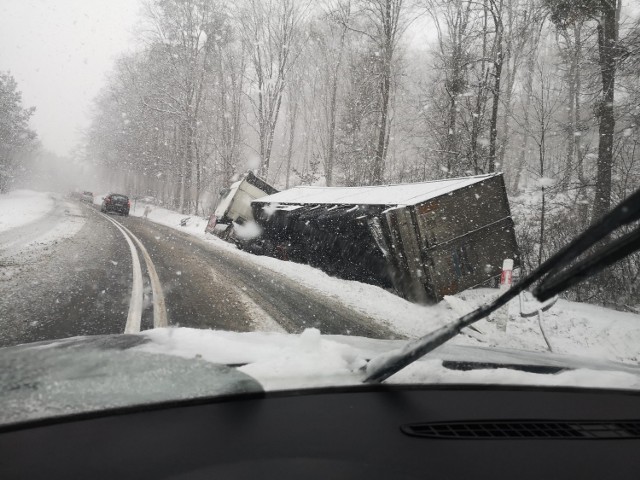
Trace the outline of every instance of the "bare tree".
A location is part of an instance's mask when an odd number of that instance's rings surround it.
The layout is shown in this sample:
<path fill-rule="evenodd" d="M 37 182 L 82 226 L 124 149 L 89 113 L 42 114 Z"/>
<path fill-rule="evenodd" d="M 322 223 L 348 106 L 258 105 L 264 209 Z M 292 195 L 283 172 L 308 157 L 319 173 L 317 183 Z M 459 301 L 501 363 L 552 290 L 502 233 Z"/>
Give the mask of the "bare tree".
<path fill-rule="evenodd" d="M 142 98 L 146 107 L 166 114 L 180 117 L 180 124 L 176 132 L 181 138 L 181 149 L 183 170 L 180 206 L 185 213 L 194 206 L 197 211 L 201 187 L 201 166 L 196 143 L 201 108 L 207 76 L 208 66 L 213 49 L 210 41 L 216 34 L 222 23 L 217 6 L 209 0 L 149 0 L 145 5 L 145 11 L 148 24 L 147 38 L 153 48 L 162 56 L 156 58 L 166 65 L 165 75 L 159 79 L 153 94 Z M 195 199 L 192 189 L 195 179 Z M 168 86 L 161 84 L 170 81 Z"/>
<path fill-rule="evenodd" d="M 274 137 L 286 84 L 291 70 L 299 55 L 303 34 L 302 23 L 307 13 L 309 3 L 298 0 L 247 0 L 237 11 L 237 20 L 241 26 L 246 47 L 246 51 L 250 54 L 255 94 L 249 96 L 257 121 L 257 132 L 259 139 L 259 152 L 261 159 L 260 173 L 264 178 L 268 177 Z"/>
<path fill-rule="evenodd" d="M 503 106 L 503 110 L 500 135 L 498 139 L 498 157 L 497 162 L 499 166 L 505 173 L 507 185 L 511 184 L 518 163 L 514 155 L 508 155 L 505 160 L 505 153 L 513 151 L 509 147 L 511 143 L 511 121 L 514 104 L 514 90 L 522 65 L 526 63 L 527 57 L 532 50 L 536 50 L 539 37 L 546 20 L 546 12 L 541 8 L 539 0 L 506 0 L 505 42 L 505 74 L 504 91 L 501 102 Z"/>
<path fill-rule="evenodd" d="M 444 88 L 447 96 L 448 105 L 445 126 L 446 141 L 443 146 L 442 156 L 446 159 L 444 168 L 448 175 L 457 175 L 461 169 L 459 164 L 462 154 L 457 122 L 460 108 L 460 101 L 468 86 L 469 50 L 472 42 L 470 29 L 473 25 L 473 14 L 472 3 L 464 0 L 435 0 L 428 3 L 427 7 L 437 29 L 439 50 L 438 55 L 445 74 Z"/>
<path fill-rule="evenodd" d="M 350 24 L 349 28 L 364 35 L 370 39 L 375 47 L 379 73 L 378 74 L 379 116 L 377 132 L 377 139 L 372 170 L 372 184 L 383 184 L 389 127 L 389 113 L 393 73 L 394 56 L 400 39 L 407 26 L 407 22 L 402 21 L 404 17 L 403 0 L 359 0 L 357 4 L 357 14 L 364 22 L 363 28 Z"/>
<path fill-rule="evenodd" d="M 613 164 L 613 151 L 615 128 L 614 103 L 616 69 L 622 52 L 618 40 L 618 27 L 621 4 L 621 0 L 592 0 L 581 2 L 575 2 L 568 0 L 546 1 L 551 12 L 551 20 L 560 28 L 565 29 L 577 22 L 592 21 L 596 23 L 600 73 L 601 81 L 601 96 L 596 108 L 596 113 L 599 120 L 599 135 L 597 169 L 594 204 L 592 214 L 592 221 L 597 220 L 610 209 L 612 188 L 611 179 Z"/>
<path fill-rule="evenodd" d="M 216 80 L 210 85 L 213 107 L 211 111 L 214 121 L 209 123 L 215 124 L 215 128 L 210 134 L 219 163 L 219 168 L 215 170 L 221 174 L 220 184 L 225 187 L 230 184 L 240 165 L 240 149 L 243 138 L 242 133 L 242 119 L 245 108 L 244 104 L 246 63 L 245 56 L 245 44 L 237 39 L 232 28 L 226 28 L 215 39 L 214 48 L 216 48 Z"/>
<path fill-rule="evenodd" d="M 323 164 L 326 186 L 332 186 L 334 182 L 334 170 L 336 151 L 336 131 L 338 111 L 338 95 L 339 79 L 343 65 L 349 24 L 351 20 L 352 10 L 351 0 L 338 0 L 334 2 L 330 0 L 324 5 L 325 11 L 323 18 L 324 30 L 317 29 L 314 36 L 322 58 L 324 71 L 322 89 L 324 128 L 320 155 Z"/>

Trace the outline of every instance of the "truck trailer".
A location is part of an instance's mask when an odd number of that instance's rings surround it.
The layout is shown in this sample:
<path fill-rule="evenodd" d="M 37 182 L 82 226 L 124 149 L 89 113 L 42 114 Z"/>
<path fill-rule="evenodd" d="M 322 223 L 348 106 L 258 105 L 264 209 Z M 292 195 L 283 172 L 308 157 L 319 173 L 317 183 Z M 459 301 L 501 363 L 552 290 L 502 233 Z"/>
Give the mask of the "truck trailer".
<path fill-rule="evenodd" d="M 402 297 L 418 303 L 434 303 L 449 295 L 484 284 L 500 275 L 503 260 L 509 258 L 519 265 L 519 253 L 502 173 L 407 184 L 357 187 L 324 187 L 300 186 L 251 201 L 253 216 L 262 229 L 261 240 L 264 252 L 318 267 L 335 276 L 371 283 L 393 290 Z"/>

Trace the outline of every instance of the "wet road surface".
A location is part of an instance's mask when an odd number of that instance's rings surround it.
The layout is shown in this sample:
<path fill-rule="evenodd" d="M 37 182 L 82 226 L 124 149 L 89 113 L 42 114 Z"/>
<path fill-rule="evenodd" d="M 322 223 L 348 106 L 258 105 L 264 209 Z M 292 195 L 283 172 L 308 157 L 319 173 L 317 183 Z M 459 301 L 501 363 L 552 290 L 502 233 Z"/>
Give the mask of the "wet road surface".
<path fill-rule="evenodd" d="M 165 325 L 238 331 L 282 331 L 297 333 L 309 327 L 317 327 L 322 333 L 358 335 L 376 338 L 395 338 L 389 330 L 320 293 L 305 287 L 285 276 L 259 266 L 246 258 L 217 245 L 141 218 L 110 215 L 106 218 L 96 208 L 82 207 L 85 224 L 75 236 L 43 247 L 46 251 L 29 257 L 20 252 L 0 259 L 0 346 L 81 335 L 120 333 L 130 327 L 134 301 L 139 295 L 141 308 L 133 328 L 146 329 Z M 140 292 L 133 288 L 135 264 L 128 242 L 135 246 L 142 275 Z M 149 274 L 149 264 L 157 274 L 156 295 Z M 164 298 L 162 307 L 153 304 L 159 287 Z M 159 322 L 158 309 L 166 315 L 166 319 Z M 138 242 L 143 245 L 148 254 L 146 259 Z M 120 228 L 107 218 L 120 223 Z"/>

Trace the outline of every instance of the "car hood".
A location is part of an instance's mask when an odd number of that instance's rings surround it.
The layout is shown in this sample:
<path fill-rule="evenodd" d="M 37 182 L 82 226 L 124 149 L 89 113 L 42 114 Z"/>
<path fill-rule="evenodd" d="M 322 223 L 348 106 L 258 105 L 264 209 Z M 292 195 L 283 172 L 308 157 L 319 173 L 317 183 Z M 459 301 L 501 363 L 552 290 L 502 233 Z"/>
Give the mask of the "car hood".
<path fill-rule="evenodd" d="M 321 335 L 315 328 L 298 335 L 260 332 L 242 333 L 181 328 L 163 328 L 132 335 L 113 335 L 73 338 L 0 348 L 0 425 L 87 412 L 208 397 L 220 397 L 261 393 L 268 391 L 361 385 L 367 361 L 377 355 L 401 347 L 406 342 L 397 340 L 377 340 L 360 337 Z M 546 353 L 466 346 L 444 345 L 390 379 L 386 383 L 417 384 L 472 384 L 557 385 L 574 387 L 640 389 L 640 367 L 621 363 Z"/>

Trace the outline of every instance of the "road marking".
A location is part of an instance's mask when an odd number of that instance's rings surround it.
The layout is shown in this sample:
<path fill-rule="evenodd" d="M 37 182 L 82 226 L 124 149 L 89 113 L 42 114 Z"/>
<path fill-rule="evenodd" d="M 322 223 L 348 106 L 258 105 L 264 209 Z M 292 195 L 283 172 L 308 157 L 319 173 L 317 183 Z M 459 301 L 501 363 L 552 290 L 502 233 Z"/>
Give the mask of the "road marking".
<path fill-rule="evenodd" d="M 125 231 L 121 227 L 119 223 L 113 220 L 103 213 L 99 213 L 117 227 L 120 231 L 129 245 L 132 258 L 133 270 L 133 279 L 130 304 L 126 323 L 124 333 L 140 333 L 143 298 L 142 275 L 141 267 L 139 257 L 136 249 L 133 243 Z"/>
<path fill-rule="evenodd" d="M 101 213 L 104 216 L 127 234 L 131 238 L 136 242 L 142 253 L 146 264 L 152 289 L 154 320 L 154 328 L 168 327 L 168 318 L 166 308 L 165 299 L 162 288 L 161 283 L 153 262 L 147 250 L 139 238 L 126 227 L 119 222 Z"/>
<path fill-rule="evenodd" d="M 160 280 L 154 265 L 148 252 L 142 243 L 128 228 L 121 224 L 120 224 L 125 231 L 133 238 L 138 245 L 144 257 L 148 272 L 152 289 L 153 301 L 154 323 L 154 328 L 168 327 L 168 323 L 165 300 Z"/>

